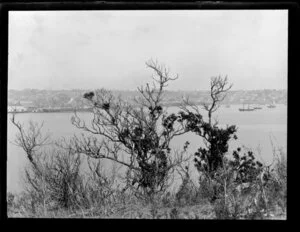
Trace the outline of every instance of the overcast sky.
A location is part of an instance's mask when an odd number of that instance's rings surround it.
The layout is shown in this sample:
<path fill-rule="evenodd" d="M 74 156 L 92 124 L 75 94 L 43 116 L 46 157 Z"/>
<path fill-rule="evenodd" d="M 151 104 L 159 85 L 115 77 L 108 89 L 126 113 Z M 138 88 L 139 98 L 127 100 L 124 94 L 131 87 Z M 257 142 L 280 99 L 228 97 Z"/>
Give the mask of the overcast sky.
<path fill-rule="evenodd" d="M 151 80 L 151 70 L 146 68 L 145 62 L 151 58 L 156 59 L 170 68 L 172 74 L 179 74 L 179 79 L 169 84 L 168 90 L 208 90 L 210 77 L 218 75 L 227 76 L 234 85 L 233 89 L 287 89 L 287 20 L 288 12 L 284 10 L 195 10 L 192 11 L 45 11 L 9 12 L 9 62 L 8 89 L 14 89 L 35 88 L 40 89 L 91 89 L 100 88 L 133 90 Z"/>

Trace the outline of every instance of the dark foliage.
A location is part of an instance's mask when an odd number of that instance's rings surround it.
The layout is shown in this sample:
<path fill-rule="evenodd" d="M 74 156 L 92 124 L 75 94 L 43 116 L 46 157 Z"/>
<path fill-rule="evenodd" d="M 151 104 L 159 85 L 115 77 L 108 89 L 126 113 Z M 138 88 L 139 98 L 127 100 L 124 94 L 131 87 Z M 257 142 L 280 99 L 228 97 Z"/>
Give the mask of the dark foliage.
<path fill-rule="evenodd" d="M 238 150 L 233 152 L 233 160 L 229 161 L 229 164 L 236 173 L 235 181 L 238 183 L 250 183 L 254 182 L 261 173 L 263 169 L 263 164 L 260 162 L 255 160 L 255 158 L 252 151 L 248 151 L 248 153 L 241 155 L 241 150 L 239 147 Z M 267 181 L 268 176 L 264 175 L 263 177 L 265 182 L 266 181 Z"/>
<path fill-rule="evenodd" d="M 85 98 L 89 100 L 91 100 L 94 96 L 95 94 L 93 92 L 89 92 L 87 93 L 86 93 L 82 96 Z"/>

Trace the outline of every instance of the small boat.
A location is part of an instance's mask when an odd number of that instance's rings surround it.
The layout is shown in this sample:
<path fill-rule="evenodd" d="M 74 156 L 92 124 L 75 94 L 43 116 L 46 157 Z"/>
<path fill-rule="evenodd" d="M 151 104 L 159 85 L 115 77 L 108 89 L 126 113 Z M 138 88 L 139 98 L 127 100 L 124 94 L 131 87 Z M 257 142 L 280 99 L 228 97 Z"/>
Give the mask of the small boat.
<path fill-rule="evenodd" d="M 248 108 L 244 108 L 244 104 L 243 103 L 243 108 L 239 108 L 239 111 L 254 111 L 255 109 L 254 108 L 250 108 L 248 103 Z"/>
<path fill-rule="evenodd" d="M 258 109 L 262 109 L 262 107 L 260 106 L 256 106 L 253 108 L 257 110 Z"/>
<path fill-rule="evenodd" d="M 273 101 L 273 103 L 266 106 L 269 108 L 276 108 L 276 105 L 274 103 Z"/>

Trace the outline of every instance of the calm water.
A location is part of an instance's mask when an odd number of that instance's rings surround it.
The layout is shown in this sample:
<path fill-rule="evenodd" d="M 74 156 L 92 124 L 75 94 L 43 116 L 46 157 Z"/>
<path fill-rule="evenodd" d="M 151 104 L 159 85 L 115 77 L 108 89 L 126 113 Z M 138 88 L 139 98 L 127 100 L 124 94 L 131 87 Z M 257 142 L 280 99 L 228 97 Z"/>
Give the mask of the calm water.
<path fill-rule="evenodd" d="M 256 151 L 260 146 L 261 159 L 267 163 L 271 162 L 272 158 L 272 147 L 270 138 L 276 146 L 286 149 L 287 139 L 287 107 L 284 105 L 277 105 L 275 109 L 264 108 L 260 110 L 249 112 L 241 112 L 237 110 L 243 106 L 234 105 L 229 108 L 222 107 L 216 112 L 215 116 L 221 126 L 230 125 L 237 125 L 238 129 L 238 142 L 235 141 L 230 144 L 230 151 L 238 146 L 243 145 Z M 43 133 L 50 132 L 53 139 L 58 139 L 64 137 L 68 138 L 75 134 L 79 134 L 83 132 L 75 127 L 70 122 L 73 113 L 24 113 L 22 114 L 17 114 L 16 119 L 25 124 L 30 120 L 37 122 L 44 122 L 44 126 Z M 23 151 L 12 143 L 16 135 L 17 130 L 9 120 L 8 122 L 7 161 L 7 190 L 15 192 L 20 191 L 22 187 L 20 179 L 27 160 Z M 195 152 L 202 143 L 201 138 L 190 133 L 176 138 L 172 142 L 171 146 L 178 149 L 183 147 L 185 141 L 190 141 L 189 153 Z M 91 113 L 80 113 L 79 115 L 88 122 L 91 117 Z M 177 112 L 178 108 L 170 107 L 168 111 L 173 112 Z M 8 121 L 11 117 L 11 114 L 8 114 Z"/>

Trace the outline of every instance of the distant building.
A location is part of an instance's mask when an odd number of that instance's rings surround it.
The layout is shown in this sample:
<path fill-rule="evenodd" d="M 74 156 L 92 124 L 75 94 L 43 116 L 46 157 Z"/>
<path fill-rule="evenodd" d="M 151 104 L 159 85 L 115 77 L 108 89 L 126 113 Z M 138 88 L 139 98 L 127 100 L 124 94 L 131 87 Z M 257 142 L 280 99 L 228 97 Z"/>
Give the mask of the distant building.
<path fill-rule="evenodd" d="M 32 111 L 36 109 L 36 107 L 34 106 L 32 101 L 19 101 L 17 104 L 13 105 L 9 105 L 8 108 L 8 112 L 23 112 Z"/>
<path fill-rule="evenodd" d="M 44 112 L 44 109 L 40 108 L 36 108 L 31 111 L 33 112 Z"/>
<path fill-rule="evenodd" d="M 20 105 L 26 108 L 26 111 L 32 111 L 36 109 L 36 108 L 33 103 L 32 101 L 20 101 Z"/>
<path fill-rule="evenodd" d="M 25 112 L 26 111 L 26 107 L 22 106 L 8 106 L 8 112 Z"/>

